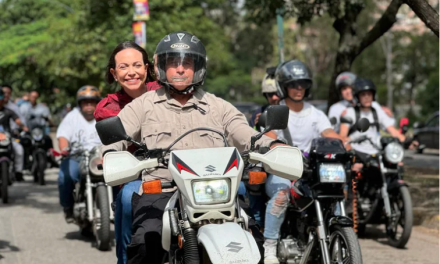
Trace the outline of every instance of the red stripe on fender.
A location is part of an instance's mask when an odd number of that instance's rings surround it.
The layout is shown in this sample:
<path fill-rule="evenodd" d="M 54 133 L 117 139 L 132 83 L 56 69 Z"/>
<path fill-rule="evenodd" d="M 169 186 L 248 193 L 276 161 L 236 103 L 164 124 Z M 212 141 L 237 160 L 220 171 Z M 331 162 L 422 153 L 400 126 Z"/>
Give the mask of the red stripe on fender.
<path fill-rule="evenodd" d="M 182 170 L 183 170 L 194 175 L 196 175 L 194 172 L 185 167 L 179 163 L 177 163 L 177 166 L 180 174 Z"/>
<path fill-rule="evenodd" d="M 236 158 L 234 161 L 226 171 L 225 174 L 230 171 L 233 167 L 236 167 L 238 171 L 238 162 Z"/>

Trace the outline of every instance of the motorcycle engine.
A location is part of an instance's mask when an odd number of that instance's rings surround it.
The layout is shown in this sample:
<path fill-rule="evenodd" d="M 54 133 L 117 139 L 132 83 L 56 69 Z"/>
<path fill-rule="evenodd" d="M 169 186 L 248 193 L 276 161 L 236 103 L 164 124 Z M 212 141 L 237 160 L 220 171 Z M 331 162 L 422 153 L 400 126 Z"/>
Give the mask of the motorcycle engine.
<path fill-rule="evenodd" d="M 277 255 L 280 262 L 290 264 L 299 264 L 304 251 L 302 247 L 301 248 L 298 242 L 298 241 L 292 238 L 288 238 L 286 239 L 282 239 L 278 244 L 278 253 Z"/>

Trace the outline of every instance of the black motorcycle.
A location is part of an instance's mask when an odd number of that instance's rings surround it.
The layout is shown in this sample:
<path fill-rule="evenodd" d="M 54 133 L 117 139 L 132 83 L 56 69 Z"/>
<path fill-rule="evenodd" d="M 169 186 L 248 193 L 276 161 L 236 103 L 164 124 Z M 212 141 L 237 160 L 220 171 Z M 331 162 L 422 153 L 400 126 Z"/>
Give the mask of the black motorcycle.
<path fill-rule="evenodd" d="M 101 162 L 101 153 L 98 146 L 89 151 L 84 149 L 78 144 L 76 144 L 77 147 L 75 152 L 70 154 L 71 157 L 76 157 L 80 163 L 80 171 L 81 175 L 80 180 L 75 186 L 74 195 L 74 219 L 76 224 L 80 227 L 82 234 L 87 235 L 92 232 L 95 236 L 98 249 L 104 251 L 110 249 L 111 238 L 110 231 L 110 223 L 114 217 L 111 208 L 111 203 L 113 200 L 113 195 L 111 187 L 105 184 L 102 170 L 98 169 L 98 166 Z"/>
<path fill-rule="evenodd" d="M 0 190 L 1 198 L 3 203 L 8 203 L 9 198 L 8 195 L 8 187 L 12 182 L 11 177 L 13 174 L 13 167 L 14 153 L 12 147 L 11 136 L 9 133 L 5 133 L 7 139 L 0 141 L 0 174 L 1 172 L 0 183 L 1 187 Z"/>
<path fill-rule="evenodd" d="M 49 140 L 44 133 L 44 128 L 40 126 L 35 126 L 28 132 L 21 131 L 20 135 L 19 140 L 22 145 L 24 149 L 24 167 L 30 171 L 34 178 L 34 182 L 37 182 L 41 185 L 45 185 L 45 170 L 47 167 L 48 158 L 47 160 L 48 147 L 49 143 L 45 141 Z"/>
<path fill-rule="evenodd" d="M 361 172 L 356 176 L 354 192 L 354 202 L 357 216 L 359 220 L 358 227 L 358 232 L 361 236 L 365 231 L 366 224 L 385 224 L 387 234 L 389 242 L 393 247 L 400 248 L 404 248 L 410 237 L 413 223 L 412 200 L 408 189 L 408 185 L 403 181 L 403 168 L 398 164 L 404 159 L 404 150 L 397 138 L 385 137 L 381 138 L 379 146 L 364 136 L 352 141 L 354 143 L 360 143 L 364 141 L 369 141 L 379 152 L 376 154 L 365 157 L 358 157 L 364 166 Z"/>

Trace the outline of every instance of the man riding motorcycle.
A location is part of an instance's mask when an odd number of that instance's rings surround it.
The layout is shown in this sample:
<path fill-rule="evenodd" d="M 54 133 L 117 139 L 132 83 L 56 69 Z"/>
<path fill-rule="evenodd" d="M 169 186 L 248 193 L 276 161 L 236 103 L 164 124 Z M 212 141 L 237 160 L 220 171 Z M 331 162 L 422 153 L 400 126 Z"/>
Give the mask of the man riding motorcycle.
<path fill-rule="evenodd" d="M 379 131 L 381 127 L 393 136 L 392 137 L 398 138 L 400 142 L 405 143 L 405 145 L 410 145 L 411 143 L 410 139 L 406 139 L 394 126 L 394 121 L 389 118 L 384 112 L 377 111 L 377 109 L 373 106 L 373 102 L 375 102 L 376 88 L 374 83 L 370 79 L 357 78 L 354 84 L 355 92 L 354 94 L 359 104 L 354 107 L 349 108 L 342 114 L 341 119 L 340 135 L 349 140 L 355 139 L 363 135 L 365 135 L 374 142 L 380 142 L 380 135 Z M 352 147 L 361 158 L 371 154 L 375 154 L 379 151 L 368 141 L 365 141 L 359 144 L 352 144 Z M 367 118 L 370 122 L 371 125 L 367 131 L 362 133 L 353 128 L 359 118 Z"/>
<path fill-rule="evenodd" d="M 261 88 L 262 95 L 267 99 L 268 103 L 268 104 L 256 110 L 253 114 L 250 120 L 250 126 L 255 128 L 258 131 L 260 131 L 260 128 L 258 124 L 258 119 L 259 117 L 265 110 L 269 105 L 278 105 L 280 100 L 277 93 L 277 89 L 274 77 L 274 73 L 275 67 L 272 67 L 267 69 L 267 73 L 264 77 L 262 81 Z"/>
<path fill-rule="evenodd" d="M 24 150 L 22 145 L 15 141 L 12 141 L 13 148 L 15 157 L 14 163 L 15 167 L 15 177 L 17 181 L 24 181 L 22 170 L 23 172 L 24 158 Z M 4 85 L 1 86 L 4 96 L 4 107 L 14 112 L 18 117 L 24 126 L 26 126 L 25 120 L 21 114 L 17 105 L 10 100 L 12 91 L 12 85 Z M 10 119 L 10 128 L 12 131 L 21 127 L 15 122 L 15 120 Z"/>
<path fill-rule="evenodd" d="M 152 92 L 148 92 L 135 99 L 123 109 L 118 115 L 124 126 L 126 133 L 135 140 L 146 144 L 149 149 L 165 148 L 186 131 L 200 127 L 208 127 L 224 133 L 229 143 L 236 146 L 240 152 L 250 149 L 250 138 L 258 133 L 249 126 L 243 114 L 229 103 L 206 92 L 201 89 L 206 76 L 206 50 L 201 41 L 195 36 L 189 33 L 180 31 L 165 36 L 156 47 L 157 61 L 157 76 L 162 88 Z M 127 255 L 128 263 L 162 263 L 164 252 L 160 243 L 163 209 L 173 193 L 167 192 L 156 194 L 145 194 L 141 186 L 140 195 L 133 195 L 133 238 L 127 249 Z M 201 132 L 191 134 L 183 138 L 171 150 L 217 147 L 224 147 L 223 138 L 212 132 Z M 143 183 L 158 179 L 164 182 L 172 182 L 168 168 L 158 168 L 152 171 L 143 171 L 142 176 Z M 257 147 L 273 147 L 281 143 L 268 137 L 264 136 L 256 142 Z M 113 150 L 127 150 L 127 142 L 123 141 L 103 147 L 103 153 Z"/>
<path fill-rule="evenodd" d="M 101 142 L 96 131 L 95 126 L 96 122 L 93 115 L 97 104 L 101 99 L 99 90 L 93 86 L 86 85 L 79 89 L 76 96 L 78 106 L 68 113 L 59 126 L 57 132 L 57 136 L 59 147 L 63 156 L 68 156 L 71 151 L 75 152 L 75 145 L 71 143 L 78 143 L 88 150 L 92 150 L 93 147 L 101 145 Z M 80 174 L 79 161 L 74 158 L 64 158 L 60 166 L 58 182 L 59 190 L 60 203 L 64 210 L 66 222 L 73 223 L 73 208 L 74 202 L 72 193 L 74 189 L 75 183 L 79 181 Z"/>
<path fill-rule="evenodd" d="M 275 77 L 279 97 L 282 98 L 280 104 L 289 106 L 289 117 L 288 126 L 285 130 L 273 131 L 269 132 L 268 136 L 286 141 L 290 145 L 298 146 L 303 151 L 308 153 L 313 139 L 322 136 L 342 139 L 331 127 L 330 122 L 323 112 L 317 109 L 310 104 L 304 101 L 307 96 L 312 85 L 312 81 L 310 73 L 305 64 L 297 60 L 290 60 L 279 65 L 276 70 Z M 277 256 L 277 241 L 279 237 L 280 228 L 284 220 L 286 210 L 289 203 L 289 193 L 291 182 L 287 180 L 274 175 L 269 175 L 265 186 L 266 192 L 270 199 L 268 202 L 266 210 L 264 235 L 265 239 L 265 263 L 279 263 Z"/>
<path fill-rule="evenodd" d="M 342 100 L 332 105 L 329 109 L 328 115 L 329 119 L 335 118 L 336 122 L 333 127 L 338 134 L 340 130 L 340 118 L 345 109 L 355 106 L 356 102 L 353 96 L 353 87 L 356 79 L 356 75 L 350 72 L 341 72 L 336 79 L 336 87 Z M 388 118 L 390 123 L 395 123 L 392 112 L 387 108 L 381 106 L 377 101 L 373 101 L 372 107 L 384 117 L 382 118 Z"/>

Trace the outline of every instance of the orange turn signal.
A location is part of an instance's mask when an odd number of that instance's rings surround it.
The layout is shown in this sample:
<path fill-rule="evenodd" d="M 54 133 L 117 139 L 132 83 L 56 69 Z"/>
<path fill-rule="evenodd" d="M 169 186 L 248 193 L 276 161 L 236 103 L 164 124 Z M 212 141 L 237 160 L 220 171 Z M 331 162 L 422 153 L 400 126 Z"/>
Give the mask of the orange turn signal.
<path fill-rule="evenodd" d="M 249 174 L 249 184 L 252 185 L 262 184 L 266 182 L 267 176 L 268 175 L 264 172 L 256 171 L 250 171 Z"/>
<path fill-rule="evenodd" d="M 161 193 L 162 191 L 161 181 L 159 180 L 152 180 L 154 181 L 144 182 L 142 184 L 143 192 L 147 194 L 154 194 Z"/>
<path fill-rule="evenodd" d="M 183 247 L 183 242 L 182 237 L 179 233 L 178 238 L 178 245 L 181 250 Z"/>

